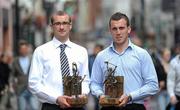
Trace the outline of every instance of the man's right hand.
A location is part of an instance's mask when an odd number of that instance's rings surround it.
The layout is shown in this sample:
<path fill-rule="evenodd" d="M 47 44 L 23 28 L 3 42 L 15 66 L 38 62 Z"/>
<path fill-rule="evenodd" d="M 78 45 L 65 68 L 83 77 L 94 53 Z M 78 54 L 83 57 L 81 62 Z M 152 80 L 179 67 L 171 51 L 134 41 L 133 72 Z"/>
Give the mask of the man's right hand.
<path fill-rule="evenodd" d="M 56 101 L 56 102 L 60 107 L 61 108 L 67 108 L 72 107 L 70 106 L 72 105 L 68 104 L 67 99 L 71 99 L 71 97 L 69 96 L 64 96 L 66 95 L 62 96 L 59 96 Z"/>
<path fill-rule="evenodd" d="M 103 102 L 103 100 L 105 97 L 105 95 L 101 95 L 100 97 L 99 95 L 99 102 Z"/>
<path fill-rule="evenodd" d="M 173 106 L 174 105 L 178 102 L 176 98 L 176 96 L 171 96 L 170 98 L 170 102 Z"/>

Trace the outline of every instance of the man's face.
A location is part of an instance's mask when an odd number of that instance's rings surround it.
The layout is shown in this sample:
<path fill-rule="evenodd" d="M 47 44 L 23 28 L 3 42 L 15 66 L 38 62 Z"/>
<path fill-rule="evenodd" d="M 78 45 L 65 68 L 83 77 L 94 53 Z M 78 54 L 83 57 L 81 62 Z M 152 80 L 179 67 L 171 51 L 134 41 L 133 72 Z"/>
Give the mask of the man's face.
<path fill-rule="evenodd" d="M 125 19 L 122 19 L 118 20 L 111 20 L 110 32 L 111 32 L 113 40 L 115 44 L 121 45 L 125 44 L 128 40 L 128 34 L 129 34 L 131 30 L 130 26 L 127 26 L 127 23 Z"/>
<path fill-rule="evenodd" d="M 19 54 L 22 56 L 27 56 L 29 53 L 29 47 L 26 45 L 21 45 L 19 49 Z"/>
<path fill-rule="evenodd" d="M 72 27 L 72 25 L 69 20 L 69 16 L 68 15 L 64 15 L 58 16 L 60 15 L 54 15 L 53 18 L 53 24 L 51 26 L 55 36 L 56 37 L 59 39 L 63 40 L 67 40 L 69 38 L 69 34 Z"/>

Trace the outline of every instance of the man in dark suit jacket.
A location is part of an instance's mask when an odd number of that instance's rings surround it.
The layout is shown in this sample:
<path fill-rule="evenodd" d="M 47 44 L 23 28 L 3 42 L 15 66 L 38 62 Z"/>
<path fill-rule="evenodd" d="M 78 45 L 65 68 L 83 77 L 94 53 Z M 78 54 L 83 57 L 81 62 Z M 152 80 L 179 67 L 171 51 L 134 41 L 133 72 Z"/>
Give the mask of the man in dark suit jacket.
<path fill-rule="evenodd" d="M 0 102 L 1 100 L 1 95 L 5 94 L 3 93 L 7 91 L 7 88 L 9 84 L 9 77 L 10 71 L 11 71 L 7 61 L 7 55 L 6 57 L 3 53 L 0 57 Z"/>
<path fill-rule="evenodd" d="M 31 107 L 28 109 L 33 110 L 37 110 L 38 108 L 38 103 L 34 96 L 29 92 L 27 88 L 28 83 L 28 75 L 30 67 L 31 58 L 29 50 L 30 50 L 29 45 L 26 41 L 22 40 L 19 43 L 18 47 L 19 51 L 19 56 L 15 58 L 13 63 L 12 66 L 12 74 L 15 79 L 15 83 L 14 88 L 15 86 L 15 91 L 18 97 L 18 106 L 19 110 L 27 110 L 27 107 Z M 26 105 L 30 104 L 29 105 L 29 106 Z"/>

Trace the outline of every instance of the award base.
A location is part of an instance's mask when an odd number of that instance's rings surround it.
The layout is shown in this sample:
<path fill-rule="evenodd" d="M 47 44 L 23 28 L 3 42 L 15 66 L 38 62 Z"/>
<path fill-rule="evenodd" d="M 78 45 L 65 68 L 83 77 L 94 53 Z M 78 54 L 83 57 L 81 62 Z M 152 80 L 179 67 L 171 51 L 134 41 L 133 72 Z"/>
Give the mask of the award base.
<path fill-rule="evenodd" d="M 109 106 L 118 106 L 119 104 L 119 98 L 111 98 L 107 97 L 109 98 L 106 97 L 104 98 L 103 98 L 99 100 L 99 104 L 104 107 Z"/>
<path fill-rule="evenodd" d="M 68 99 L 67 102 L 73 107 L 83 107 L 86 103 L 87 105 L 88 99 L 87 97 L 86 97 L 75 97 L 77 98 Z"/>

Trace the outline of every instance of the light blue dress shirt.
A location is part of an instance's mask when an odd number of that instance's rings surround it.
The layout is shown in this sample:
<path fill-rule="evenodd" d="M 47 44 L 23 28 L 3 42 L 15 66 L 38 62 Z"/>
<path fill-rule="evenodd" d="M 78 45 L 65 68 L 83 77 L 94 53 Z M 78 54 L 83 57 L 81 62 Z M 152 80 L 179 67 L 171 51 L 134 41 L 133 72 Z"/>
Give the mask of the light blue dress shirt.
<path fill-rule="evenodd" d="M 30 64 L 30 60 L 29 56 L 25 56 L 27 57 L 19 57 L 19 62 L 24 74 L 27 75 L 28 73 L 29 66 Z"/>
<path fill-rule="evenodd" d="M 159 90 L 157 77 L 155 69 L 151 58 L 147 51 L 135 45 L 129 40 L 129 42 L 128 46 L 122 53 L 118 53 L 115 49 L 113 45 L 113 43 L 108 47 L 99 53 L 96 58 L 94 62 L 92 70 L 91 83 L 90 87 L 93 94 L 97 96 L 104 94 L 104 87 L 103 83 L 105 79 L 107 67 L 107 64 L 105 64 L 105 60 L 117 66 L 115 74 L 115 76 L 124 76 L 124 94 L 130 94 L 132 97 L 132 102 L 134 103 L 138 103 L 142 104 L 145 97 L 156 94 Z"/>

